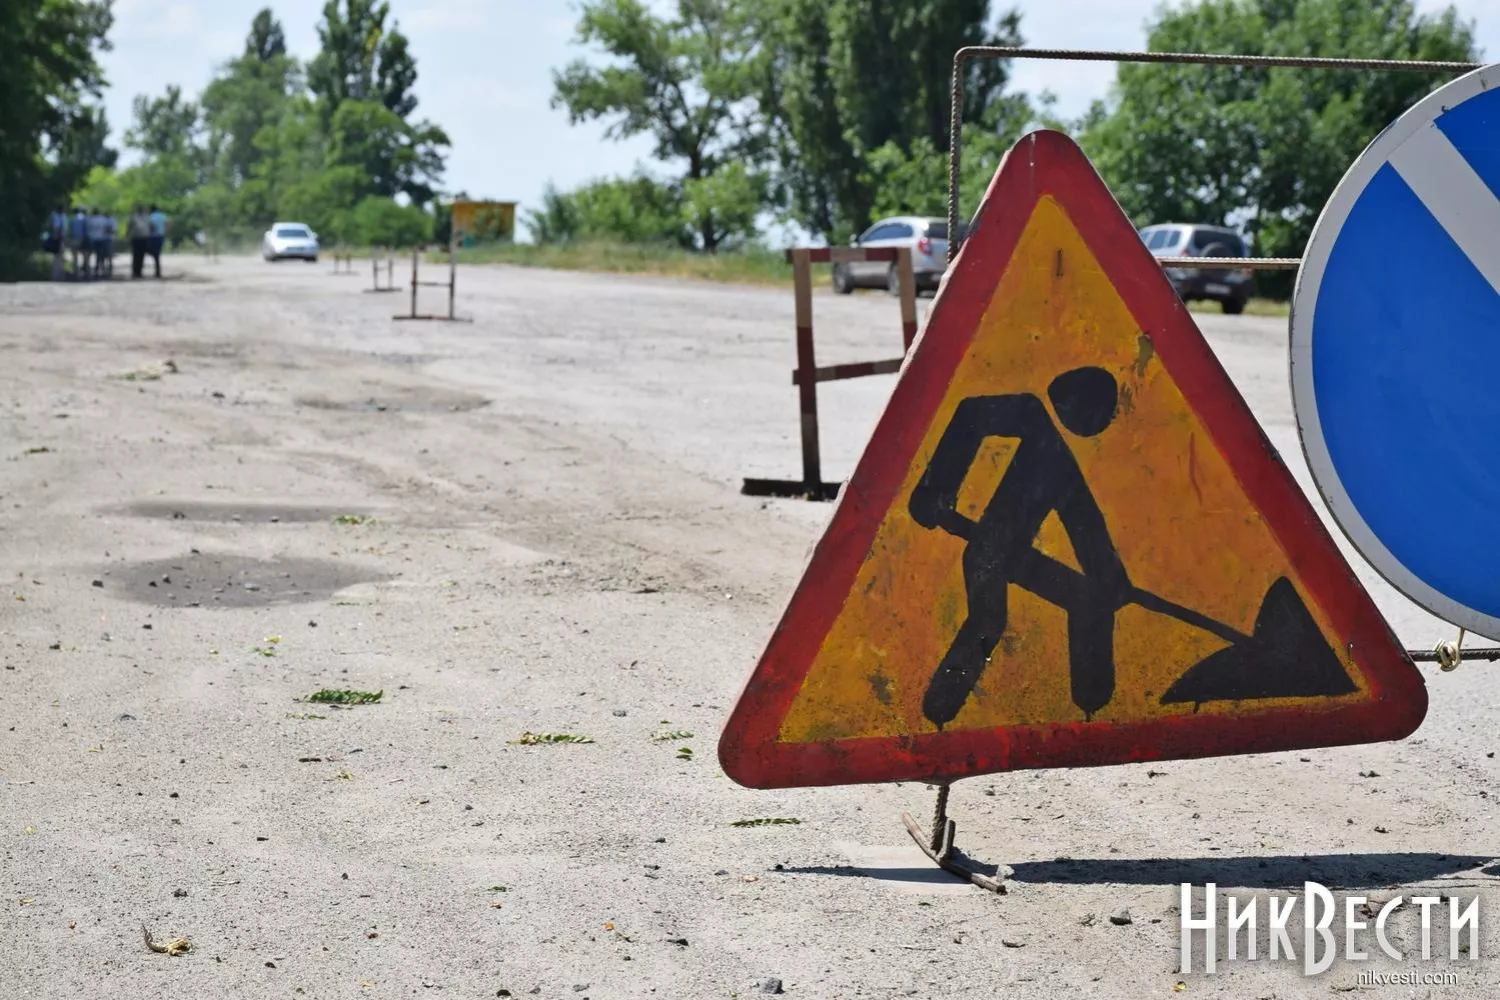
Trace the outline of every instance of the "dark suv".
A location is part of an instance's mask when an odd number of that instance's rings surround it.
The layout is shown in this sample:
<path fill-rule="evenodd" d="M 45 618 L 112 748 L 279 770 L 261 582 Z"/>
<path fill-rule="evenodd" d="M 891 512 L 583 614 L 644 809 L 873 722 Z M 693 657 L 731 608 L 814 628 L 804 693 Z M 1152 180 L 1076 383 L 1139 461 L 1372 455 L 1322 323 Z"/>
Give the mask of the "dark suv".
<path fill-rule="evenodd" d="M 1140 235 L 1149 250 L 1157 257 L 1247 257 L 1247 251 L 1242 238 L 1232 230 L 1220 227 L 1192 224 L 1161 224 L 1140 229 Z M 1212 300 L 1220 303 L 1225 314 L 1240 314 L 1251 294 L 1253 273 L 1247 269 L 1166 268 L 1165 273 L 1184 302 L 1195 300 Z"/>

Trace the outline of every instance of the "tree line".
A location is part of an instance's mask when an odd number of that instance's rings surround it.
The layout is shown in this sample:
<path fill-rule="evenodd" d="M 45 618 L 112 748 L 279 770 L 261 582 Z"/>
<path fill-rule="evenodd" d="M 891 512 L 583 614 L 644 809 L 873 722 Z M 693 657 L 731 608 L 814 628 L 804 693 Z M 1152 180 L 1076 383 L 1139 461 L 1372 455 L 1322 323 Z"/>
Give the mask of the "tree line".
<path fill-rule="evenodd" d="M 818 237 L 841 243 L 884 214 L 945 214 L 952 53 L 962 45 L 1023 45 L 1021 12 L 977 0 L 682 0 L 668 14 L 642 0 L 584 0 L 575 38 L 592 53 L 555 70 L 553 103 L 575 123 L 600 122 L 610 140 L 644 136 L 652 142 L 652 161 L 627 177 L 597 179 L 565 192 L 551 187 L 525 219 L 538 242 L 607 239 L 715 252 L 756 243 L 767 220 L 789 221 Z M 277 217 L 305 220 L 331 241 L 407 243 L 445 234 L 438 196 L 450 143 L 442 128 L 417 116 L 416 61 L 385 0 L 326 0 L 318 26 L 320 52 L 305 65 L 288 54 L 282 27 L 267 9 L 254 17 L 243 48 L 195 98 L 175 88 L 136 99 L 123 144 L 136 154 L 131 166 L 119 168 L 99 99 L 104 82 L 96 56 L 108 46 L 109 0 L 27 0 L 0 6 L 0 93 L 0 273 L 11 273 L 33 248 L 50 207 L 63 199 L 124 213 L 135 203 L 157 203 L 175 218 L 174 233 L 252 234 Z M 964 87 L 961 209 L 972 213 L 1006 148 L 1027 129 L 1044 124 L 1076 135 L 1137 224 L 1172 221 L 1229 225 L 1245 232 L 1260 255 L 1299 256 L 1322 206 L 1351 160 L 1384 126 L 1441 80 L 1415 74 L 1161 65 L 1121 65 L 1110 93 L 1075 120 L 1058 119 L 1050 95 L 1017 92 L 1004 61 L 970 61 Z M 1478 58 L 1472 28 L 1451 8 L 1420 15 L 1411 0 L 1192 0 L 1159 9 L 1148 26 L 1149 49 L 1470 61 Z"/>
<path fill-rule="evenodd" d="M 951 56 L 961 45 L 1023 45 L 1021 11 L 996 11 L 984 0 L 679 0 L 675 14 L 657 14 L 642 0 L 589 0 L 582 7 L 576 38 L 607 58 L 577 60 L 554 73 L 554 102 L 575 122 L 602 121 L 612 139 L 643 135 L 654 141 L 655 168 L 562 191 L 550 188 L 527 221 L 539 241 L 597 238 L 659 242 L 709 251 L 754 241 L 765 218 L 782 218 L 832 242 L 842 242 L 885 214 L 946 214 Z M 961 208 L 972 213 L 1005 150 L 1027 129 L 1045 124 L 1076 136 L 1137 225 L 1173 221 L 1230 225 L 1246 233 L 1258 254 L 1299 257 L 1322 206 L 1352 160 L 1379 131 L 1442 79 L 1407 73 L 1121 64 L 1112 91 L 1076 120 L 1058 120 L 1049 95 L 1014 91 L 1005 61 L 972 61 L 964 87 Z M 1473 29 L 1452 8 L 1420 15 L 1411 0 L 1200 0 L 1158 9 L 1146 31 L 1149 50 L 1476 61 Z"/>
<path fill-rule="evenodd" d="M 5 249 L 12 272 L 34 247 L 48 210 L 63 201 L 125 217 L 138 204 L 158 204 L 171 218 L 175 241 L 206 231 L 219 240 L 254 237 L 275 218 L 292 218 L 308 223 L 328 242 L 411 244 L 431 238 L 436 220 L 432 208 L 442 180 L 450 140 L 441 128 L 417 116 L 416 61 L 385 0 L 326 0 L 318 23 L 319 53 L 304 65 L 288 53 L 283 26 L 267 8 L 253 17 L 241 53 L 224 63 L 196 99 L 169 85 L 162 94 L 136 96 L 122 145 L 136 154 L 131 166 L 120 168 L 118 154 L 104 144 L 109 129 L 98 102 L 104 84 L 96 56 L 107 48 L 111 14 L 108 0 L 32 0 L 4 6 L 0 19 L 0 89 L 8 78 L 31 85 L 37 108 L 26 133 L 0 127 L 0 168 L 27 175 L 27 184 L 6 184 L 5 190 L 32 193 L 4 199 Z M 3 50 L 9 44 L 29 59 L 11 60 Z"/>

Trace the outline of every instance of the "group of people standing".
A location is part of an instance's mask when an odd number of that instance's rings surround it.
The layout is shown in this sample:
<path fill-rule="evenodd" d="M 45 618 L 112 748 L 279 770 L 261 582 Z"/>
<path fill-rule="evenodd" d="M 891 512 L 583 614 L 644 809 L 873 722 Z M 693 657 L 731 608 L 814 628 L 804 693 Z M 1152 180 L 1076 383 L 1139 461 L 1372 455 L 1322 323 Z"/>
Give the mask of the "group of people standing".
<path fill-rule="evenodd" d="M 114 245 L 118 234 L 118 224 L 114 216 L 102 210 L 76 207 L 70 212 L 60 205 L 51 215 L 44 248 L 53 255 L 53 280 L 68 279 L 67 258 L 71 254 L 72 280 L 108 279 L 113 276 Z M 127 221 L 127 237 L 130 241 L 133 279 L 143 278 L 146 257 L 153 259 L 155 278 L 161 278 L 161 257 L 168 225 L 168 216 L 154 204 L 149 206 L 137 205 Z"/>

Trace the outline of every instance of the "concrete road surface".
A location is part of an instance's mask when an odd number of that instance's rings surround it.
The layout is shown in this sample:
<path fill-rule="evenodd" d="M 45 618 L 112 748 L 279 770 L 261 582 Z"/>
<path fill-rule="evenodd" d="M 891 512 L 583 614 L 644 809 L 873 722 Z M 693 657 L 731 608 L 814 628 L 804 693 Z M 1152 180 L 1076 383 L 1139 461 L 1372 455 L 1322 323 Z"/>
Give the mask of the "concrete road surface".
<path fill-rule="evenodd" d="M 0 287 L 0 600 L 0 997 L 752 997 L 776 984 L 790 997 L 1323 997 L 1331 993 L 1488 998 L 1500 991 L 1496 918 L 1482 910 L 1481 961 L 1447 962 L 1446 917 L 1435 922 L 1434 962 L 1422 962 L 1413 915 L 1392 922 L 1407 961 L 1342 962 L 1311 980 L 1290 962 L 1221 963 L 1217 976 L 1179 972 L 1179 882 L 1212 882 L 1262 894 L 1313 879 L 1381 903 L 1399 894 L 1495 894 L 1498 671 L 1479 663 L 1428 678 L 1433 703 L 1424 728 L 1401 744 L 974 779 L 956 785 L 952 806 L 965 852 L 1015 869 L 1010 895 L 995 897 L 936 874 L 907 842 L 898 811 L 929 812 L 933 793 L 920 784 L 761 792 L 738 788 L 716 766 L 716 735 L 790 593 L 830 507 L 739 496 L 739 478 L 799 472 L 789 292 L 500 268 L 463 268 L 458 306 L 473 324 L 392 323 L 406 297 L 363 293 L 364 277 L 334 277 L 327 265 L 170 261 L 178 281 Z M 1285 322 L 1203 315 L 1205 333 L 1306 488 L 1286 385 Z M 898 310 L 883 294 L 816 298 L 820 364 L 899 355 Z M 881 377 L 824 387 L 824 458 L 830 478 L 848 473 L 894 380 Z M 1426 648 L 1453 634 L 1359 568 L 1405 643 Z M 1366 972 L 1456 974 L 1453 985 L 1361 986 Z M 301 700 L 322 688 L 384 692 L 378 704 L 346 708 Z M 182 958 L 147 950 L 142 925 L 157 940 L 192 939 Z M 589 744 L 520 745 L 526 732 L 587 736 Z M 799 825 L 734 826 L 754 818 L 793 818 Z"/>

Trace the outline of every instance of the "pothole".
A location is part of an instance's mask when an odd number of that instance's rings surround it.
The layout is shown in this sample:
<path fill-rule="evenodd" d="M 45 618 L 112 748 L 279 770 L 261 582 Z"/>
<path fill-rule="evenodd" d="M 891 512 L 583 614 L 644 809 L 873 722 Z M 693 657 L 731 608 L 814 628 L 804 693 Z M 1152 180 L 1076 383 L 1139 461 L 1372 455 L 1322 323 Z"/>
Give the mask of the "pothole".
<path fill-rule="evenodd" d="M 338 591 L 357 584 L 390 580 L 391 576 L 347 563 L 290 557 L 264 560 L 228 554 L 204 553 L 110 567 L 104 583 L 106 592 L 126 599 L 162 607 L 249 608 L 309 602 L 326 599 Z"/>

